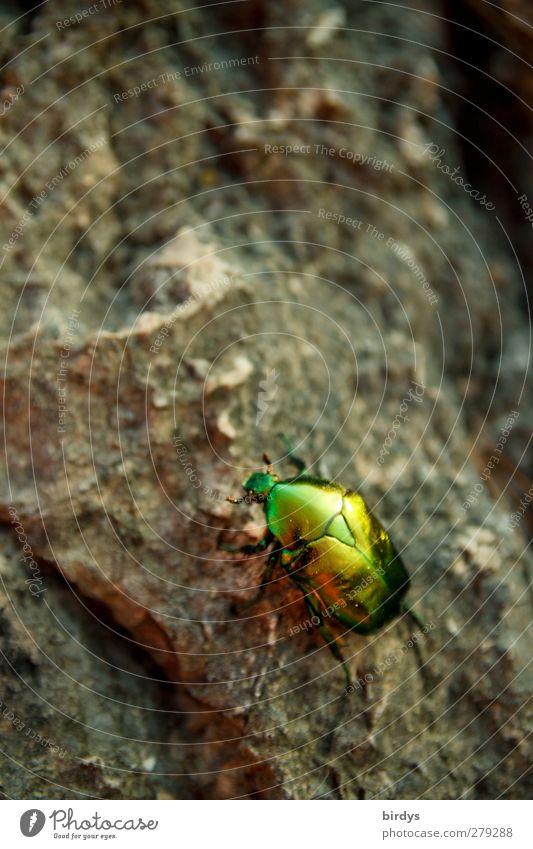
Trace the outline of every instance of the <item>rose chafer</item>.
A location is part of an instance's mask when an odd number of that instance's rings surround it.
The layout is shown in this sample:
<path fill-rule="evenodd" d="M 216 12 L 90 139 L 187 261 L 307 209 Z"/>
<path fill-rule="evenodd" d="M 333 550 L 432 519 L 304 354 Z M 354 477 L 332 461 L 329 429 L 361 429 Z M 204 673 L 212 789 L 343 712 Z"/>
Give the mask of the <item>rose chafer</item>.
<path fill-rule="evenodd" d="M 246 545 L 240 548 L 224 546 L 225 550 L 250 554 L 261 552 L 277 542 L 270 554 L 258 594 L 239 608 L 241 612 L 258 601 L 270 581 L 274 568 L 279 564 L 303 593 L 306 607 L 333 655 L 343 666 L 348 685 L 351 681 L 348 667 L 342 653 L 339 639 L 324 625 L 324 618 L 330 616 L 349 629 L 364 634 L 375 632 L 401 613 L 408 612 L 418 625 L 422 624 L 403 600 L 409 586 L 408 573 L 388 534 L 357 492 L 348 490 L 339 484 L 308 475 L 303 461 L 294 455 L 289 444 L 288 457 L 298 471 L 296 476 L 280 481 L 267 456 L 262 455 L 267 467 L 265 472 L 255 472 L 242 483 L 246 494 L 243 498 L 227 497 L 233 503 L 254 502 L 263 504 L 267 527 L 266 535 L 255 545 Z"/>

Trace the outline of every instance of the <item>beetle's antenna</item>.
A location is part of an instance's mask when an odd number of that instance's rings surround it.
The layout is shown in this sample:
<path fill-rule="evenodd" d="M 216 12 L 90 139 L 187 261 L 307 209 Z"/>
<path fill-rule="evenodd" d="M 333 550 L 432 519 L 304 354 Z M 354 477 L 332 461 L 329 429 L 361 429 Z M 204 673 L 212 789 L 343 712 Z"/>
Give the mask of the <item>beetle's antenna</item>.
<path fill-rule="evenodd" d="M 419 628 L 424 629 L 426 626 L 419 616 L 406 602 L 402 602 L 402 609 L 414 622 Z"/>
<path fill-rule="evenodd" d="M 428 695 L 431 691 L 431 683 L 428 676 L 426 668 L 426 664 L 423 658 L 421 650 L 418 641 L 414 641 L 413 649 L 417 660 L 418 670 L 425 690 Z M 402 609 L 411 619 L 425 633 L 427 628 L 426 624 L 421 619 L 406 602 L 402 602 Z"/>

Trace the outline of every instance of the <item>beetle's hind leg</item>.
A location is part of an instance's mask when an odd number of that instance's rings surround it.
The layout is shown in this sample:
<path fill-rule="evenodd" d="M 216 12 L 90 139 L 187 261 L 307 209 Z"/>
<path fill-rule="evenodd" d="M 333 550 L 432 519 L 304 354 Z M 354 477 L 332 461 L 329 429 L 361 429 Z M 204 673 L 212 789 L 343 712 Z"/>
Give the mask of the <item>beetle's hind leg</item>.
<path fill-rule="evenodd" d="M 351 688 L 353 683 L 347 661 L 345 659 L 342 652 L 339 639 L 324 625 L 322 613 L 320 604 L 313 598 L 306 594 L 305 600 L 306 606 L 312 617 L 316 617 L 320 620 L 317 628 L 320 634 L 327 645 L 332 655 L 342 666 L 345 675 L 347 690 Z"/>
<path fill-rule="evenodd" d="M 274 468 L 271 460 L 267 452 L 263 452 L 262 457 L 263 461 L 266 465 L 266 470 L 268 474 L 273 475 L 274 475 Z"/>
<path fill-rule="evenodd" d="M 269 556 L 267 563 L 258 592 L 250 599 L 243 603 L 232 605 L 232 611 L 238 616 L 254 605 L 262 598 L 268 584 L 270 583 L 273 571 L 279 559 L 280 552 L 276 548 Z"/>
<path fill-rule="evenodd" d="M 417 612 L 412 609 L 406 602 L 402 602 L 401 607 L 403 612 L 407 614 L 420 629 L 425 629 L 426 625 L 422 620 Z"/>
<path fill-rule="evenodd" d="M 257 544 L 246 544 L 242 546 L 234 546 L 224 543 L 220 543 L 219 546 L 220 550 L 232 553 L 254 554 L 262 552 L 273 542 L 274 536 L 268 529 L 265 535 Z"/>
<path fill-rule="evenodd" d="M 284 443 L 286 449 L 289 462 L 298 469 L 298 474 L 301 475 L 305 474 L 307 470 L 307 465 L 303 459 L 295 455 L 293 446 L 290 440 L 285 433 L 281 432 L 278 435 Z"/>

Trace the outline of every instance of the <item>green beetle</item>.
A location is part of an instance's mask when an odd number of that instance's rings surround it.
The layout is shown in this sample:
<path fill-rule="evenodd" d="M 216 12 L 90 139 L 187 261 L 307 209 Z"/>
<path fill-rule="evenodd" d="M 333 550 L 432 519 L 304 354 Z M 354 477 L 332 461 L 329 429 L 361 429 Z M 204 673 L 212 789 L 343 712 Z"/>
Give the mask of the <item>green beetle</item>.
<path fill-rule="evenodd" d="M 307 474 L 304 462 L 295 456 L 288 445 L 288 457 L 299 471 L 295 477 L 280 481 L 267 456 L 262 455 L 267 467 L 265 472 L 255 472 L 242 484 L 246 494 L 243 498 L 227 497 L 233 503 L 252 502 L 263 503 L 268 531 L 258 544 L 239 547 L 223 546 L 224 550 L 249 554 L 261 552 L 276 541 L 280 544 L 270 554 L 258 594 L 239 608 L 241 612 L 258 601 L 271 579 L 273 570 L 278 563 L 303 593 L 307 608 L 334 657 L 341 663 L 349 686 L 351 682 L 349 670 L 338 640 L 324 624 L 324 617 L 330 616 L 349 629 L 365 634 L 373 633 L 403 611 L 410 614 L 418 625 L 423 625 L 403 600 L 409 585 L 408 573 L 389 536 L 358 493 L 346 489 L 342 486 Z"/>

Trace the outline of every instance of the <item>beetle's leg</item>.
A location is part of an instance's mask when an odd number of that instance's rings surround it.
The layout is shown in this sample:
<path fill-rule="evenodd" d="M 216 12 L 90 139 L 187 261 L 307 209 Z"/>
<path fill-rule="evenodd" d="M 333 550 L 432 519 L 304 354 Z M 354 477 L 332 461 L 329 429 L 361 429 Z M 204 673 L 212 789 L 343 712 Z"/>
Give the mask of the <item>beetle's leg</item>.
<path fill-rule="evenodd" d="M 349 690 L 352 686 L 352 682 L 350 670 L 340 647 L 338 640 L 326 626 L 319 626 L 318 629 L 320 634 L 325 641 L 332 655 L 342 666 L 346 681 L 346 685 Z"/>
<path fill-rule="evenodd" d="M 241 604 L 237 604 L 232 606 L 233 611 L 238 615 L 239 615 L 257 603 L 262 597 L 268 584 L 269 584 L 274 568 L 279 560 L 279 550 L 274 550 L 269 556 L 266 568 L 264 572 L 258 592 L 249 600 Z"/>
<path fill-rule="evenodd" d="M 265 536 L 255 544 L 246 544 L 242 546 L 234 546 L 223 543 L 219 544 L 220 549 L 227 552 L 234 553 L 253 554 L 262 552 L 273 542 L 274 536 L 268 528 Z"/>
<path fill-rule="evenodd" d="M 294 454 L 294 449 L 291 442 L 284 432 L 280 432 L 278 435 L 282 440 L 284 442 L 287 453 L 288 459 L 291 463 L 291 464 L 295 466 L 298 471 L 299 475 L 303 475 L 307 470 L 307 466 L 305 462 L 299 457 Z"/>
<path fill-rule="evenodd" d="M 402 601 L 402 609 L 405 613 L 409 615 L 409 616 L 419 628 L 424 629 L 426 626 L 417 613 L 406 603 Z"/>
<path fill-rule="evenodd" d="M 305 599 L 306 606 L 312 617 L 316 616 L 319 620 L 319 624 L 317 628 L 320 634 L 326 643 L 334 658 L 342 665 L 345 676 L 348 690 L 352 686 L 352 682 L 349 667 L 344 657 L 339 643 L 339 639 L 323 624 L 323 618 L 320 604 L 315 599 L 306 594 Z"/>
<path fill-rule="evenodd" d="M 266 470 L 268 474 L 273 475 L 274 475 L 274 468 L 269 456 L 266 452 L 263 452 L 262 457 L 263 460 L 266 465 Z"/>
<path fill-rule="evenodd" d="M 246 496 L 239 497 L 230 495 L 226 497 L 226 501 L 236 504 L 242 503 L 248 500 Z"/>

